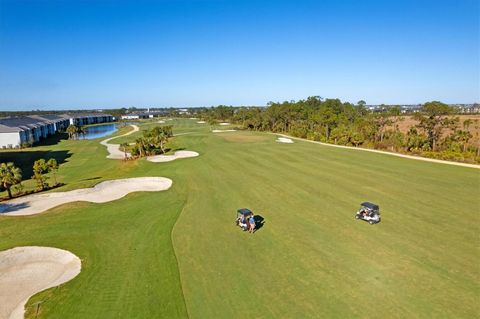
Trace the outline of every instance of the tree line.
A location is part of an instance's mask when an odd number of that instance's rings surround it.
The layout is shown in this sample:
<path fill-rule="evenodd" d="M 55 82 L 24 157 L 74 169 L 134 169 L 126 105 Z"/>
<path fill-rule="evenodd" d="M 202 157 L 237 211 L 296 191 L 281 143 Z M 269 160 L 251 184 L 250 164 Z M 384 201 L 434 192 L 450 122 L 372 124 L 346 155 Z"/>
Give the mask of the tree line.
<path fill-rule="evenodd" d="M 56 175 L 58 168 L 58 162 L 53 158 L 48 159 L 50 160 L 40 159 L 34 162 L 33 167 L 33 176 L 31 177 L 37 184 L 37 190 L 42 191 L 58 185 Z M 16 190 L 17 196 L 23 194 L 22 175 L 22 170 L 12 162 L 0 163 L 0 191 L 7 191 L 9 198 L 13 198 L 12 188 Z M 49 185 L 47 181 L 49 178 L 48 173 L 52 173 L 54 180 L 54 184 Z"/>
<path fill-rule="evenodd" d="M 270 102 L 267 107 L 247 107 L 235 108 L 222 105 L 217 107 L 205 108 L 199 111 L 197 116 L 207 121 L 228 121 L 241 125 L 244 129 L 287 134 L 293 136 L 333 144 L 380 149 L 442 159 L 480 163 L 480 156 L 479 137 L 472 134 L 469 128 L 474 127 L 478 130 L 479 126 L 478 120 L 466 120 L 460 123 L 459 117 L 455 117 L 453 108 L 439 101 L 433 101 L 425 103 L 420 111 L 412 115 L 416 122 L 406 133 L 400 131 L 399 126 L 400 122 L 404 120 L 399 106 L 383 106 L 383 112 L 373 112 L 366 109 L 364 100 L 360 101 L 355 104 L 335 99 L 325 99 L 315 96 L 300 101 Z"/>

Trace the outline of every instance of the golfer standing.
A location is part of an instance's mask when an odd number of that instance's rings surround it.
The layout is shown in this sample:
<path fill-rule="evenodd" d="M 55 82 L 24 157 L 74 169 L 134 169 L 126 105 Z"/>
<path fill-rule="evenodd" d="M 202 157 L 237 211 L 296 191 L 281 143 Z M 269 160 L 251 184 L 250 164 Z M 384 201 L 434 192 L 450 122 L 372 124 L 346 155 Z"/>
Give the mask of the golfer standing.
<path fill-rule="evenodd" d="M 255 222 L 254 217 L 252 214 L 249 220 L 249 224 L 250 228 L 249 231 L 250 233 L 253 232 L 254 228 L 255 230 Z"/>

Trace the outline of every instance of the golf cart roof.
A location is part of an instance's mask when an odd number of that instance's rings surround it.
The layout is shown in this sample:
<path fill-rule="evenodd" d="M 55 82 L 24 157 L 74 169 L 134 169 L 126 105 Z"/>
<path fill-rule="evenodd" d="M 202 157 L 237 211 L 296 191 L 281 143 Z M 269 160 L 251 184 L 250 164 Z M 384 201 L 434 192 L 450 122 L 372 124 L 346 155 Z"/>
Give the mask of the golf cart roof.
<path fill-rule="evenodd" d="M 248 209 L 246 208 L 241 208 L 237 210 L 237 213 L 241 214 L 245 216 L 247 216 L 253 213 Z"/>
<path fill-rule="evenodd" d="M 377 211 L 379 210 L 379 206 L 375 204 L 368 202 L 364 202 L 360 204 L 362 205 L 361 206 L 368 208 L 372 210 L 376 210 Z"/>

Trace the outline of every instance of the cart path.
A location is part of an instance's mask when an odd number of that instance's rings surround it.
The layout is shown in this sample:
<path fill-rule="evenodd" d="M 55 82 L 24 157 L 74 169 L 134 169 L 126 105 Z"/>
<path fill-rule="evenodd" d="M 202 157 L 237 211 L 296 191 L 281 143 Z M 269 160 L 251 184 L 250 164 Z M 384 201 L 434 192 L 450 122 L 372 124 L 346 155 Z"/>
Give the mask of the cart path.
<path fill-rule="evenodd" d="M 377 153 L 393 156 L 416 160 L 450 165 L 466 167 L 471 168 L 480 169 L 480 165 L 464 163 L 448 161 L 446 160 L 441 160 L 422 157 L 416 156 L 390 152 L 371 149 L 362 148 L 349 146 L 338 145 L 332 144 L 295 137 L 289 135 L 276 133 L 269 133 L 271 134 L 286 137 L 297 140 L 333 147 L 363 151 Z"/>
<path fill-rule="evenodd" d="M 48 247 L 26 246 L 9 249 L 0 252 L 0 299 L 1 303 L 0 312 L 0 318 L 19 319 L 24 318 L 25 305 L 30 297 L 46 289 L 57 286 L 69 281 L 78 275 L 81 270 L 81 260 L 75 255 L 68 251 L 56 248 Z"/>
<path fill-rule="evenodd" d="M 127 136 L 139 131 L 139 127 L 136 125 L 132 124 L 133 130 L 130 131 L 122 135 L 111 137 L 100 142 L 100 144 L 101 144 L 107 147 L 107 151 L 109 152 L 109 155 L 107 155 L 107 158 L 112 159 L 123 159 L 125 158 L 125 154 L 120 149 L 120 145 L 118 144 L 109 144 L 108 142 L 111 140 L 121 137 Z M 131 153 L 127 153 L 127 157 L 131 157 Z"/>

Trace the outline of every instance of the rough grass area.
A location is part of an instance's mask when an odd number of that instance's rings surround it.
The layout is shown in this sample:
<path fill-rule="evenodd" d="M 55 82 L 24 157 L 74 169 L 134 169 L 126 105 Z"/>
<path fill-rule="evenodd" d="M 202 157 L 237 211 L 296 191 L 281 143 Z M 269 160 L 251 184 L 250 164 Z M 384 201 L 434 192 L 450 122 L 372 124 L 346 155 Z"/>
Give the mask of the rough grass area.
<path fill-rule="evenodd" d="M 152 163 L 142 160 L 125 162 L 105 159 L 107 150 L 96 141 L 63 141 L 47 148 L 51 151 L 66 151 L 71 155 L 59 170 L 60 181 L 67 184 L 58 191 L 91 186 L 103 180 L 139 176 L 164 176 L 173 179 L 173 188 L 164 192 L 131 194 L 120 200 L 103 204 L 75 203 L 62 206 L 40 215 L 25 217 L 0 217 L 0 250 L 22 245 L 42 245 L 67 249 L 82 258 L 82 273 L 70 282 L 34 296 L 28 303 L 28 318 L 35 318 L 36 304 L 41 301 L 38 318 L 165 318 L 187 317 L 194 318 L 474 318 L 479 314 L 480 282 L 478 235 L 480 231 L 479 200 L 480 170 L 418 161 L 379 154 L 340 149 L 298 141 L 293 144 L 276 143 L 273 135 L 240 131 L 214 135 L 208 126 L 197 124 L 195 120 L 167 121 L 174 126 L 174 133 L 192 133 L 174 138 L 169 146 L 173 149 L 185 149 L 200 152 L 199 157 L 164 163 Z M 244 233 L 234 226 L 235 211 L 246 206 L 265 219 L 265 225 L 254 234 Z M 383 222 L 373 226 L 353 218 L 360 202 L 369 200 L 380 205 Z M 126 136 L 122 142 L 132 142 L 136 136 Z"/>

